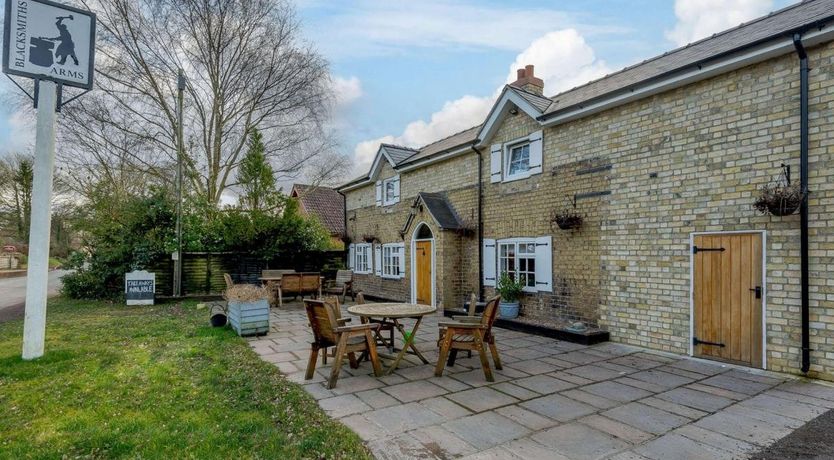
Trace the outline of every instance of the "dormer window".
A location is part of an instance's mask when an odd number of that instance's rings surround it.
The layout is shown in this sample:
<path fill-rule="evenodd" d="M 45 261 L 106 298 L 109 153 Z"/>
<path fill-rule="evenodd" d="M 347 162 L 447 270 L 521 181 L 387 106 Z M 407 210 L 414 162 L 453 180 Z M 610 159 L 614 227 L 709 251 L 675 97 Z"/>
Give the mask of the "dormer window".
<path fill-rule="evenodd" d="M 400 177 L 398 174 L 397 176 L 391 177 L 381 181 L 377 181 L 376 186 L 376 206 L 389 206 L 398 203 L 400 200 Z"/>

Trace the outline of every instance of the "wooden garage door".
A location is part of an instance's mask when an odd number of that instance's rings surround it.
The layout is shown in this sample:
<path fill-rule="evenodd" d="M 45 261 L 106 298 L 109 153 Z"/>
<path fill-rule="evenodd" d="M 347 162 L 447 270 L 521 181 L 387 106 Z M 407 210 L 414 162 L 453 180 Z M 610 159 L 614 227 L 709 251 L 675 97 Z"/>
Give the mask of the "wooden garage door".
<path fill-rule="evenodd" d="M 693 295 L 694 299 L 694 355 L 702 357 L 732 362 L 761 368 L 762 359 L 762 234 L 717 234 L 695 236 L 693 249 L 694 265 Z"/>

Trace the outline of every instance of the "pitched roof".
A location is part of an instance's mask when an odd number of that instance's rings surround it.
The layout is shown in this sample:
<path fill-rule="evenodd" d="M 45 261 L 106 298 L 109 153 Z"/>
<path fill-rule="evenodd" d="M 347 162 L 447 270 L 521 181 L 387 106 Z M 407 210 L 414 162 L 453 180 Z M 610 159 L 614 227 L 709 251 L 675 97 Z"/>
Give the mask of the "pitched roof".
<path fill-rule="evenodd" d="M 541 95 L 527 91 L 521 88 L 511 85 L 506 86 L 511 89 L 524 99 L 531 104 L 541 112 L 545 112 L 552 103 L 551 99 Z"/>
<path fill-rule="evenodd" d="M 393 167 L 401 163 L 418 152 L 418 150 L 416 149 L 390 144 L 385 144 L 380 144 L 385 150 L 390 157 L 394 164 Z"/>
<path fill-rule="evenodd" d="M 297 197 L 304 210 L 310 214 L 315 215 L 329 232 L 333 235 L 343 236 L 345 227 L 344 212 L 344 197 L 335 190 L 327 187 L 316 186 L 304 184 L 294 184 L 292 189 L 291 196 Z"/>
<path fill-rule="evenodd" d="M 710 59 L 717 58 L 732 52 L 778 36 L 787 36 L 798 29 L 832 17 L 834 13 L 834 0 L 806 0 L 751 21 L 647 60 L 583 85 L 550 97 L 552 103 L 546 111 L 545 116 L 618 91 L 627 90 L 632 86 L 685 68 Z"/>
<path fill-rule="evenodd" d="M 459 219 L 454 209 L 445 196 L 440 193 L 435 193 L 419 192 L 417 200 L 422 201 L 438 226 L 442 229 L 456 230 L 463 229 L 464 225 Z"/>
<path fill-rule="evenodd" d="M 418 149 L 418 152 L 400 164 L 410 164 L 418 161 L 446 151 L 456 147 L 462 146 L 470 143 L 474 143 L 477 139 L 477 135 L 482 125 L 478 125 L 439 140 Z"/>

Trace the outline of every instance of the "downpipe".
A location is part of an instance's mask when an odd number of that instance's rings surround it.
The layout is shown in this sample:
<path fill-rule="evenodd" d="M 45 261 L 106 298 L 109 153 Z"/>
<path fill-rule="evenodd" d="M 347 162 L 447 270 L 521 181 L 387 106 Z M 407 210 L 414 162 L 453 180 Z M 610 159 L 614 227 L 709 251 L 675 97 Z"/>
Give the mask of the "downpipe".
<path fill-rule="evenodd" d="M 473 144 L 471 148 L 476 155 L 478 160 L 478 165 L 477 169 L 478 177 L 478 191 L 477 206 L 478 228 L 478 299 L 483 301 L 484 297 L 483 272 L 483 222 L 482 203 L 483 187 L 482 166 L 483 160 L 480 152 Z"/>
<path fill-rule="evenodd" d="M 809 118 L 808 114 L 809 80 L 808 55 L 801 40 L 801 35 L 798 33 L 793 35 L 793 41 L 800 63 L 800 179 L 802 198 L 800 209 L 801 269 L 801 313 L 802 355 L 801 372 L 807 374 L 810 369 L 810 333 L 809 318 L 810 314 L 809 297 L 809 244 L 808 229 L 809 163 L 808 159 L 809 139 Z"/>

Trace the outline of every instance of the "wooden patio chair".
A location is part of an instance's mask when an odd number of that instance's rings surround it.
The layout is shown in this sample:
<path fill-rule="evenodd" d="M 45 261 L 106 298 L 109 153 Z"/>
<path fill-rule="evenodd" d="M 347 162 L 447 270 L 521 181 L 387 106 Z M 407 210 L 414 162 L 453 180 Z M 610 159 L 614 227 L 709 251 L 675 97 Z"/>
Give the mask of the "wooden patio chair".
<path fill-rule="evenodd" d="M 342 318 L 341 313 L 341 306 L 339 302 L 338 297 L 334 296 L 328 296 L 321 299 L 326 303 L 332 307 L 336 321 L 339 326 L 344 326 L 348 323 L 352 321 L 352 318 Z M 325 347 L 322 351 L 322 355 L 323 363 L 327 364 L 328 353 Z M 331 357 L 335 355 L 335 349 L 332 349 Z"/>
<path fill-rule="evenodd" d="M 356 301 L 353 286 L 353 270 L 338 270 L 337 272 L 335 281 L 331 281 L 324 291 L 329 294 L 336 294 L 341 296 L 341 300 L 344 304 L 347 293 L 350 293 L 352 300 Z"/>
<path fill-rule="evenodd" d="M 440 348 L 440 352 L 435 371 L 435 376 L 440 377 L 449 359 L 448 365 L 453 366 L 458 350 L 473 350 L 478 352 L 486 381 L 493 382 L 494 379 L 486 352 L 485 344 L 489 346 L 496 369 L 501 370 L 502 368 L 495 341 L 492 331 L 492 327 L 497 315 L 500 296 L 496 296 L 488 301 L 482 314 L 477 321 L 458 316 L 452 318 L 456 321 L 439 323 L 443 336 Z"/>
<path fill-rule="evenodd" d="M 465 316 L 456 315 L 452 318 L 457 321 L 470 321 L 479 322 L 481 317 L 476 316 L 477 302 L 477 297 L 475 293 L 471 293 L 467 307 L 467 315 Z M 439 328 L 439 338 L 436 347 L 441 348 L 445 332 L 445 328 Z M 472 355 L 472 350 L 467 350 L 469 359 Z"/>
<path fill-rule="evenodd" d="M 320 350 L 329 347 L 336 347 L 335 355 L 330 376 L 327 383 L 328 390 L 334 388 L 337 382 L 344 356 L 347 355 L 352 368 L 358 368 L 359 363 L 356 358 L 356 352 L 368 352 L 373 367 L 374 373 L 377 377 L 381 376 L 382 370 L 376 350 L 374 339 L 371 333 L 377 326 L 372 324 L 364 324 L 349 326 L 340 326 L 335 314 L 333 306 L 321 300 L 305 300 L 304 304 L 315 340 L 311 343 L 311 352 L 304 380 L 312 379 Z"/>
<path fill-rule="evenodd" d="M 394 324 L 389 321 L 370 319 L 366 320 L 372 324 L 376 324 L 380 326 L 375 332 L 376 344 L 388 348 L 392 353 L 394 348 Z M 355 303 L 359 305 L 365 304 L 364 293 L 360 291 L 356 296 Z M 382 334 L 382 333 L 387 331 L 389 334 L 389 339 L 385 339 Z"/>

